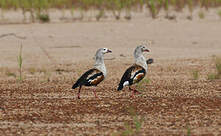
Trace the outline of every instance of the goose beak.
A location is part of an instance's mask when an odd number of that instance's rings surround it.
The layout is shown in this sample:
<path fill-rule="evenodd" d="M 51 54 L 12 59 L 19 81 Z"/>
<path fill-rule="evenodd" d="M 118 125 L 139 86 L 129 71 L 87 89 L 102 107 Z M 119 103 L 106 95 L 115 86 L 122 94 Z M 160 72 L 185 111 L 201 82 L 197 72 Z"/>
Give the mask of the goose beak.
<path fill-rule="evenodd" d="M 150 50 L 146 49 L 144 49 L 143 52 L 150 52 Z"/>
<path fill-rule="evenodd" d="M 112 51 L 108 49 L 107 52 L 108 53 L 112 53 Z"/>

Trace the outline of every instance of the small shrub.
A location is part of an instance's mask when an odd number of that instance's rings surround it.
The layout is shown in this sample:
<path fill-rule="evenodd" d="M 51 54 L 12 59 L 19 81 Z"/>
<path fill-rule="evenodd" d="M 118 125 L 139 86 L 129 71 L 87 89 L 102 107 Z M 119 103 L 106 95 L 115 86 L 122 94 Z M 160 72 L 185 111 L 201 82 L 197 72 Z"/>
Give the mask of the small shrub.
<path fill-rule="evenodd" d="M 212 80 L 216 79 L 216 74 L 209 74 L 208 76 L 208 80 Z"/>
<path fill-rule="evenodd" d="M 216 58 L 215 62 L 216 66 L 217 75 L 220 79 L 221 77 L 221 58 Z"/>
<path fill-rule="evenodd" d="M 145 85 L 149 84 L 150 82 L 150 80 L 146 78 L 145 78 L 139 82 L 136 86 L 136 87 L 139 91 L 143 91 Z"/>
<path fill-rule="evenodd" d="M 187 136 L 191 136 L 191 130 L 188 126 L 187 131 Z"/>
<path fill-rule="evenodd" d="M 29 68 L 28 71 L 33 75 L 36 71 L 36 69 L 34 68 Z"/>
<path fill-rule="evenodd" d="M 221 77 L 221 58 L 215 57 L 215 63 L 216 69 L 216 73 L 209 74 L 208 77 L 209 80 L 220 79 Z"/>
<path fill-rule="evenodd" d="M 199 71 L 197 70 L 193 70 L 192 73 L 193 79 L 195 80 L 199 79 Z"/>
<path fill-rule="evenodd" d="M 16 74 L 12 72 L 8 71 L 7 70 L 5 74 L 9 77 L 16 77 Z"/>
<path fill-rule="evenodd" d="M 96 16 L 96 20 L 99 21 L 104 15 L 104 10 L 99 10 L 98 16 L 97 14 Z"/>
<path fill-rule="evenodd" d="M 50 22 L 50 18 L 48 14 L 40 14 L 39 13 L 38 18 L 42 23 L 45 23 Z"/>
<path fill-rule="evenodd" d="M 217 13 L 221 19 L 221 11 L 220 9 Z"/>
<path fill-rule="evenodd" d="M 125 123 L 124 124 L 124 130 L 120 132 L 116 133 L 115 133 L 111 136 L 132 136 L 139 135 L 141 127 L 142 127 L 142 124 L 144 119 L 142 118 L 138 118 L 138 116 L 134 109 L 132 108 L 130 108 L 129 111 L 129 113 L 132 119 L 132 123 L 127 122 Z"/>
<path fill-rule="evenodd" d="M 198 13 L 198 15 L 200 19 L 204 19 L 205 17 L 204 13 L 201 11 Z"/>

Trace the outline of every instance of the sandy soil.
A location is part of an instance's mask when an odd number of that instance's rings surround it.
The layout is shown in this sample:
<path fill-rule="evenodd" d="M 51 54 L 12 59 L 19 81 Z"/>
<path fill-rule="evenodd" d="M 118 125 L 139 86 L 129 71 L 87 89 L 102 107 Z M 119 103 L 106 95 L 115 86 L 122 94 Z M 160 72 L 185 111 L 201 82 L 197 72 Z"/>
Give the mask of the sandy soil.
<path fill-rule="evenodd" d="M 22 43 L 23 47 L 24 66 L 28 67 L 32 65 L 35 66 L 43 64 L 48 64 L 49 62 L 47 55 L 41 50 L 42 47 L 55 62 L 59 64 L 66 63 L 74 63 L 90 59 L 92 59 L 97 48 L 103 47 L 107 47 L 113 50 L 113 54 L 106 57 L 109 58 L 115 58 L 121 61 L 125 59 L 132 59 L 132 53 L 135 46 L 146 40 L 153 40 L 154 44 L 150 48 L 151 52 L 150 56 L 156 59 L 170 59 L 193 58 L 203 58 L 221 54 L 221 41 L 220 37 L 221 27 L 219 27 L 221 22 L 185 21 L 179 22 L 175 22 L 164 20 L 137 20 L 139 21 L 121 22 L 102 22 L 80 23 L 54 24 L 42 24 L 20 25 L 4 25 L 0 26 L 0 34 L 12 33 L 25 38 L 27 39 L 20 39 L 10 36 L 1 38 L 1 56 L 0 61 L 2 67 L 16 67 L 17 63 L 16 61 L 19 50 L 19 47 Z M 121 58 L 119 54 L 123 54 L 127 58 Z"/>
<path fill-rule="evenodd" d="M 221 80 L 207 80 L 207 74 L 215 72 L 215 65 L 211 56 L 217 55 L 221 55 L 221 41 L 220 37 L 221 33 L 220 21 L 181 20 L 175 21 L 171 21 L 163 19 L 158 19 L 154 20 L 145 18 L 135 20 L 127 21 L 109 21 L 43 24 L 9 25 L 0 25 L 0 35 L 9 33 L 13 33 L 20 37 L 8 36 L 0 38 L 0 81 L 0 103 L 0 135 L 57 135 L 61 134 L 74 135 L 112 135 L 117 132 L 118 135 L 125 130 L 125 123 L 128 122 L 133 126 L 133 117 L 127 109 L 133 108 L 140 119 L 142 118 L 142 125 L 140 131 L 133 135 L 186 135 L 189 128 L 191 135 L 221 135 Z M 146 57 L 154 58 L 155 63 L 150 65 L 147 77 L 150 83 L 145 82 L 137 88 L 142 91 L 142 94 L 138 95 L 133 99 L 130 98 L 130 92 L 126 90 L 117 93 L 116 88 L 121 76 L 126 68 L 133 63 L 132 55 L 134 48 L 144 40 L 154 40 L 153 45 L 149 47 L 151 51 Z M 83 88 L 81 101 L 76 99 L 76 91 L 70 90 L 71 86 L 84 71 L 93 66 L 93 59 L 95 51 L 101 47 L 109 47 L 114 53 L 105 56 L 105 61 L 108 72 L 108 76 L 106 80 L 99 85 L 96 89 L 99 99 L 94 98 L 90 88 Z M 21 43 L 23 46 L 23 73 L 24 79 L 21 83 L 16 80 L 18 73 L 17 58 Z M 199 71 L 199 80 L 193 80 L 192 74 L 193 70 Z"/>

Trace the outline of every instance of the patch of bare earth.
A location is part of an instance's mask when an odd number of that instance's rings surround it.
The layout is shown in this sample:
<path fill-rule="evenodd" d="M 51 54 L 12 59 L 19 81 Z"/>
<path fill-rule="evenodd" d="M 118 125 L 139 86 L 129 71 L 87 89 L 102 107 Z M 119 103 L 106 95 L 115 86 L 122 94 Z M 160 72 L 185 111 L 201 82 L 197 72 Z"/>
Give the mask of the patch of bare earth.
<path fill-rule="evenodd" d="M 112 69 L 118 69 L 117 71 L 109 70 L 109 77 L 96 88 L 99 99 L 95 98 L 90 88 L 83 88 L 80 101 L 76 98 L 77 90 L 70 90 L 71 86 L 82 72 L 76 72 L 70 69 L 74 66 L 68 65 L 62 67 L 63 71 L 57 72 L 55 68 L 50 71 L 53 78 L 46 80 L 42 75 L 37 72 L 33 76 L 39 80 L 33 79 L 29 76 L 21 83 L 10 77 L 6 77 L 1 81 L 0 88 L 1 104 L 0 119 L 0 135 L 48 135 L 52 134 L 83 135 L 110 135 L 125 129 L 125 122 L 132 122 L 132 118 L 128 110 L 133 107 L 139 118 L 143 118 L 142 126 L 140 132 L 136 135 L 186 135 L 189 128 L 191 135 L 217 135 L 221 133 L 221 87 L 220 80 L 215 80 L 211 81 L 207 80 L 207 74 L 214 70 L 214 64 L 212 64 L 210 59 L 206 60 L 194 59 L 184 59 L 177 61 L 168 61 L 164 65 L 164 61 L 156 62 L 149 67 L 149 72 L 146 77 L 151 81 L 141 86 L 141 94 L 137 95 L 133 98 L 130 97 L 131 94 L 126 87 L 123 92 L 117 92 L 116 88 L 122 74 L 129 65 L 129 61 L 122 63 L 115 61 L 114 65 L 107 61 L 107 68 Z M 191 74 L 192 69 L 197 69 L 201 72 L 198 80 L 193 80 Z M 93 64 L 90 63 L 78 68 L 86 69 Z M 29 73 L 28 69 L 23 71 Z"/>

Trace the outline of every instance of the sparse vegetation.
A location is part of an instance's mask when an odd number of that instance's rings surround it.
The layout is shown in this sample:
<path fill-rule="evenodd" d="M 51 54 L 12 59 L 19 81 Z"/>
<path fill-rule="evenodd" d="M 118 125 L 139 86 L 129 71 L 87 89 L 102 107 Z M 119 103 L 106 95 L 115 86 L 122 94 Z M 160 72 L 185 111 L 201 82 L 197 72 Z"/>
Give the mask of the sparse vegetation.
<path fill-rule="evenodd" d="M 192 73 L 193 79 L 195 80 L 199 79 L 199 71 L 197 70 L 193 70 Z"/>
<path fill-rule="evenodd" d="M 212 73 L 208 75 L 208 79 L 210 80 L 219 79 L 221 78 L 221 58 L 217 57 L 214 58 L 214 59 L 216 71 L 216 73 Z"/>
<path fill-rule="evenodd" d="M 204 13 L 202 12 L 204 11 L 200 11 L 198 14 L 198 15 L 200 19 L 204 19 L 205 17 Z"/>
<path fill-rule="evenodd" d="M 220 82 L 209 82 L 204 80 L 193 82 L 187 76 L 195 65 L 187 65 L 186 61 L 191 62 L 196 62 L 195 58 L 190 60 L 180 61 L 175 60 L 170 62 L 177 71 L 173 76 L 173 71 L 168 71 L 164 65 L 150 65 L 147 77 L 152 79 L 144 79 L 142 95 L 137 95 L 133 98 L 129 97 L 130 92 L 126 88 L 121 92 L 117 92 L 114 88 L 116 84 L 116 79 L 125 68 L 120 61 L 107 66 L 114 69 L 114 72 L 109 71 L 109 76 L 101 86 L 95 87 L 100 97 L 99 99 L 94 98 L 92 93 L 90 93 L 91 89 L 87 89 L 82 92 L 82 100 L 75 100 L 77 90 L 71 90 L 72 79 L 76 80 L 79 75 L 84 72 L 85 67 L 89 66 L 88 62 L 82 63 L 78 65 L 61 65 L 58 67 L 51 67 L 47 65 L 38 66 L 37 68 L 23 69 L 23 76 L 27 73 L 37 73 L 33 76 L 27 76 L 24 81 L 19 84 L 11 77 L 1 77 L 1 89 L 0 93 L 2 102 L 2 106 L 7 112 L 0 110 L 2 114 L 2 132 L 13 135 L 15 131 L 20 132 L 20 128 L 4 122 L 9 121 L 19 125 L 25 121 L 26 125 L 22 130 L 24 134 L 35 133 L 49 135 L 49 134 L 67 133 L 70 135 L 80 134 L 84 135 L 101 135 L 124 136 L 161 135 L 183 135 L 190 136 L 196 133 L 203 134 L 205 127 L 200 127 L 199 124 L 194 122 L 204 123 L 209 120 L 201 116 L 209 117 L 212 120 L 211 125 L 215 127 L 219 127 L 217 117 L 220 117 L 221 112 L 216 109 L 221 106 L 219 95 Z M 207 71 L 212 67 L 208 65 L 208 59 L 205 61 L 198 61 L 202 65 L 206 65 L 204 70 Z M 218 129 L 207 131 L 212 134 L 220 133 Z M 49 71 L 51 75 L 50 79 L 46 78 Z M 36 122 L 30 122 L 30 119 L 37 120 Z M 127 107 L 133 107 L 128 112 Z M 159 67 L 165 68 L 162 72 Z M 151 85 L 146 86 L 151 80 Z M 11 68 L 9 72 L 14 72 Z M 3 72 L 6 70 L 1 67 Z M 84 71 L 79 73 L 78 70 Z M 203 70 L 200 74 L 204 74 Z M 194 121 L 190 120 L 194 117 Z M 170 129 L 174 131 L 166 131 Z M 117 70 L 114 68 L 120 68 Z M 8 128 L 12 128 L 10 131 Z"/>
<path fill-rule="evenodd" d="M 139 117 L 133 108 L 131 108 L 130 107 L 129 112 L 132 122 L 125 122 L 124 125 L 124 130 L 120 132 L 116 133 L 115 133 L 111 136 L 130 136 L 139 135 L 141 127 L 142 127 L 143 119 L 144 118 L 139 118 Z"/>
<path fill-rule="evenodd" d="M 27 70 L 31 73 L 30 74 L 34 75 L 36 73 L 36 69 L 34 68 L 30 68 Z"/>
<path fill-rule="evenodd" d="M 136 87 L 138 90 L 138 91 L 142 92 L 145 88 L 144 87 L 148 84 L 150 83 L 150 79 L 146 78 L 145 78 L 139 82 L 136 86 Z"/>
<path fill-rule="evenodd" d="M 106 11 L 111 11 L 113 15 L 117 20 L 121 18 L 121 13 L 125 11 L 125 19 L 129 20 L 132 18 L 131 11 L 142 11 L 143 8 L 148 8 L 151 14 L 152 18 L 156 18 L 160 10 L 163 9 L 166 11 L 166 18 L 170 17 L 169 16 L 169 7 L 175 7 L 173 9 L 179 12 L 182 11 L 183 8 L 188 7 L 190 14 L 187 18 L 192 19 L 192 13 L 195 7 L 199 7 L 208 9 L 210 7 L 217 7 L 221 5 L 221 0 L 210 0 L 212 1 L 206 0 L 168 0 L 1 0 L 0 2 L 1 14 L 1 18 L 4 19 L 4 12 L 11 9 L 16 10 L 21 9 L 24 17 L 24 21 L 26 21 L 26 13 L 29 12 L 31 16 L 30 17 L 31 22 L 35 22 L 36 18 L 41 20 L 42 22 L 46 22 L 50 21 L 49 10 L 52 9 L 61 9 L 62 13 L 62 19 L 65 15 L 65 10 L 71 10 L 72 20 L 74 20 L 74 12 L 78 10 L 81 14 L 80 19 L 84 19 L 84 12 L 90 10 L 97 10 L 98 14 L 94 16 L 98 21 L 103 16 Z M 199 14 L 200 18 L 203 17 L 202 13 Z M 218 13 L 221 17 L 219 10 Z"/>
<path fill-rule="evenodd" d="M 50 22 L 50 19 L 48 14 L 39 14 L 38 19 L 41 21 L 39 22 L 45 23 Z"/>
<path fill-rule="evenodd" d="M 188 126 L 187 131 L 187 136 L 191 136 L 191 130 Z"/>
<path fill-rule="evenodd" d="M 217 13 L 220 18 L 221 18 L 221 11 L 220 9 Z"/>
<path fill-rule="evenodd" d="M 19 75 L 18 80 L 21 81 L 22 81 L 22 66 L 23 62 L 22 51 L 22 44 L 20 47 L 19 54 L 17 60 L 19 68 Z"/>
<path fill-rule="evenodd" d="M 221 58 L 218 58 L 218 56 L 215 60 L 216 67 L 217 73 L 217 75 L 220 79 L 221 77 Z"/>
<path fill-rule="evenodd" d="M 16 74 L 12 72 L 8 71 L 7 70 L 5 74 L 10 77 L 16 77 Z"/>

